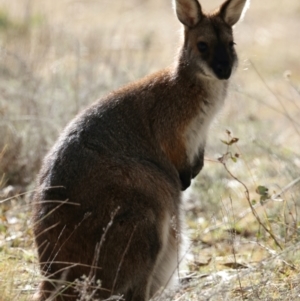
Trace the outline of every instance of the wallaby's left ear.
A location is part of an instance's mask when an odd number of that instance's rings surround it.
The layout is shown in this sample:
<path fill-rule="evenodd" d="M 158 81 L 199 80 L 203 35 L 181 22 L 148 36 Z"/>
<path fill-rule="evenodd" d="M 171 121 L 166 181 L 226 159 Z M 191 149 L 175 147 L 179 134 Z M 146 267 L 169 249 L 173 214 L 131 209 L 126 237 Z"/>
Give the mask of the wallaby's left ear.
<path fill-rule="evenodd" d="M 202 12 L 200 3 L 196 0 L 176 0 L 172 3 L 174 3 L 175 10 L 178 18 L 181 23 L 191 28 L 198 24 L 202 17 Z"/>
<path fill-rule="evenodd" d="M 222 4 L 220 8 L 220 14 L 221 16 L 228 25 L 232 26 L 237 23 L 250 4 L 250 0 L 228 0 Z"/>

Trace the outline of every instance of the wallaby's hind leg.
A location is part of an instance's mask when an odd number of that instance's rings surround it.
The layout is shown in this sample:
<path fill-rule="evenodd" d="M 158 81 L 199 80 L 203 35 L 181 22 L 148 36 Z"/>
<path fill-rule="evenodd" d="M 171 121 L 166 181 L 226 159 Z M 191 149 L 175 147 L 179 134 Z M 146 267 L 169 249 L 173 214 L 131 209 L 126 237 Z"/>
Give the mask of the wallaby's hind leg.
<path fill-rule="evenodd" d="M 157 192 L 150 196 L 135 190 L 131 192 L 127 191 L 128 203 L 118 206 L 118 199 L 111 202 L 118 209 L 114 217 L 113 214 L 116 210 L 111 209 L 107 219 L 100 219 L 102 206 L 94 208 L 91 214 L 80 214 L 81 207 L 72 207 L 73 213 L 70 208 L 62 206 L 53 213 L 42 219 L 36 228 L 36 239 L 39 250 L 41 266 L 48 280 L 41 283 L 40 291 L 41 295 L 39 301 L 45 300 L 51 296 L 51 292 L 57 292 L 56 301 L 75 301 L 79 295 L 72 284 L 68 289 L 59 285 L 60 281 L 66 281 L 65 286 L 84 276 L 94 276 L 95 281 L 101 280 L 101 288 L 96 292 L 96 297 L 107 298 L 113 295 L 124 295 L 126 301 L 144 301 L 149 299 L 154 292 L 152 283 L 155 268 L 159 269 L 168 251 L 169 237 L 172 230 L 171 218 L 174 213 L 172 204 L 174 200 L 168 197 L 161 197 L 162 193 L 157 188 Z M 155 287 L 165 286 L 166 281 L 159 278 Z M 137 206 L 136 210 L 132 211 L 132 206 Z M 60 222 L 59 226 L 50 226 Z M 98 245 L 101 244 L 100 249 L 96 250 Z M 62 225 L 68 224 L 68 229 Z M 99 256 L 95 259 L 98 250 Z M 69 215 L 73 219 L 68 220 Z M 77 220 L 72 220 L 77 216 Z"/>
<path fill-rule="evenodd" d="M 147 300 L 152 296 L 153 292 L 151 288 L 153 281 L 153 275 L 163 252 L 167 249 L 168 235 L 162 234 L 168 232 L 171 226 L 170 219 L 171 214 L 165 211 L 161 208 L 155 208 L 159 210 L 148 210 L 146 218 L 142 216 L 135 222 L 135 218 L 121 221 L 116 220 L 114 231 L 108 239 L 102 254 L 100 266 L 105 270 L 115 271 L 108 277 L 104 277 L 102 281 L 103 287 L 107 287 L 111 288 L 113 294 L 125 294 L 125 301 L 143 301 Z M 116 248 L 116 240 L 120 247 Z M 123 230 L 128 227 L 125 231 Z"/>
<path fill-rule="evenodd" d="M 103 298 L 108 298 L 113 295 L 123 295 L 126 301 L 144 301 L 149 299 L 152 276 L 156 261 L 162 248 L 162 243 L 157 226 L 161 221 L 150 222 L 146 220 L 140 221 L 115 221 L 107 232 L 101 248 L 99 250 L 99 260 L 96 268 L 92 267 L 93 263 L 93 257 L 97 252 L 97 248 L 95 245 L 94 235 L 89 233 L 85 236 L 83 231 L 78 231 L 73 239 L 65 240 L 65 244 L 61 244 L 60 250 L 56 249 L 57 240 L 48 244 L 47 249 L 41 254 L 40 261 L 48 263 L 42 265 L 42 269 L 47 277 L 40 285 L 40 297 L 36 300 L 74 301 L 78 299 L 80 294 L 78 291 L 79 285 L 76 291 L 73 282 L 77 279 L 81 279 L 82 275 L 94 277 L 96 283 L 99 279 L 101 282 L 101 286 L 95 296 Z M 76 243 L 81 242 L 82 245 L 87 247 L 86 254 L 89 258 L 83 259 L 84 255 L 79 248 L 74 249 Z M 52 231 L 51 237 L 58 236 Z M 67 289 L 67 282 L 71 284 Z M 72 268 L 74 262 L 78 263 Z M 61 282 L 65 286 L 60 286 Z M 69 252 L 72 248 L 73 253 Z M 80 267 L 81 264 L 86 267 Z M 88 256 L 93 253 L 92 257 Z"/>

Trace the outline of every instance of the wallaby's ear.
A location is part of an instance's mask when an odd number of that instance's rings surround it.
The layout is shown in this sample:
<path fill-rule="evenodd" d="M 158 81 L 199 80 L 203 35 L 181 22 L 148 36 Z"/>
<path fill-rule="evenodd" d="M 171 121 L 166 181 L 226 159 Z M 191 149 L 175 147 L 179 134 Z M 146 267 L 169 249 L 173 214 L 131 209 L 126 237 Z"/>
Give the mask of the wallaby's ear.
<path fill-rule="evenodd" d="M 228 0 L 222 4 L 220 8 L 220 14 L 221 16 L 228 25 L 232 26 L 236 24 L 248 7 L 251 1 L 247 0 Z"/>
<path fill-rule="evenodd" d="M 202 13 L 201 6 L 197 0 L 174 0 L 174 4 L 177 16 L 180 22 L 185 25 L 189 27 L 193 27 L 201 21 Z"/>

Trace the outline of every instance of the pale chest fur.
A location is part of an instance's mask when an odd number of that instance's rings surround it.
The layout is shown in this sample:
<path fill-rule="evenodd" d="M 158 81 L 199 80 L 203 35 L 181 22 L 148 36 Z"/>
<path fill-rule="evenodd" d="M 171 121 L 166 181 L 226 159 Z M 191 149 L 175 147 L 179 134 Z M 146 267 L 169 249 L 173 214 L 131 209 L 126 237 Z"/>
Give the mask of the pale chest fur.
<path fill-rule="evenodd" d="M 226 96 L 228 83 L 225 81 L 209 81 L 206 86 L 207 92 L 207 99 L 198 99 L 201 103 L 201 107 L 196 117 L 191 121 L 186 130 L 184 135 L 186 148 L 186 152 L 189 162 L 192 164 L 199 153 L 199 150 L 204 149 L 208 130 L 210 125 L 214 118 L 216 114 L 222 107 Z"/>

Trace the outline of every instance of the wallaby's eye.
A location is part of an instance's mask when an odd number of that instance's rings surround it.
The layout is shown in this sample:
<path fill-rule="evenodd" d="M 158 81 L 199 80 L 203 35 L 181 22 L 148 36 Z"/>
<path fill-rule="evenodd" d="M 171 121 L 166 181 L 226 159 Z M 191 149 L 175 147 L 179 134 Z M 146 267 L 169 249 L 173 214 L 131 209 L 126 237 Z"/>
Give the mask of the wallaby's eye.
<path fill-rule="evenodd" d="M 231 48 L 235 47 L 233 46 L 237 44 L 232 41 L 229 42 L 229 47 Z"/>
<path fill-rule="evenodd" d="M 205 53 L 208 49 L 208 47 L 207 43 L 203 42 L 199 42 L 197 45 L 198 49 L 201 53 Z"/>

